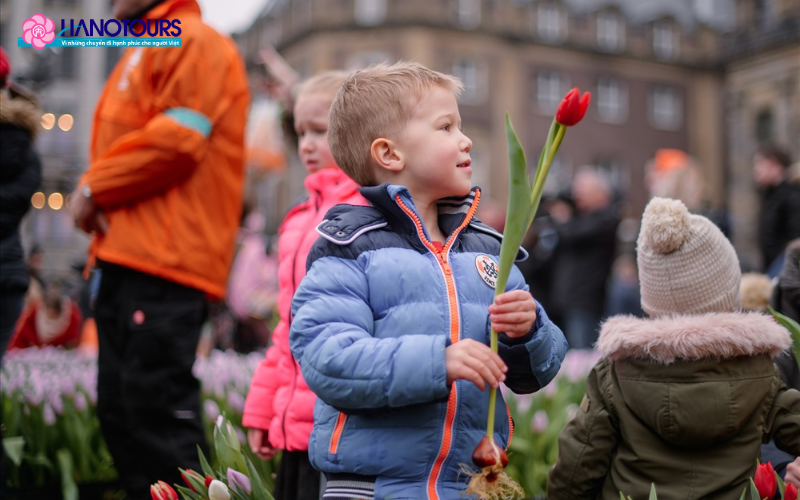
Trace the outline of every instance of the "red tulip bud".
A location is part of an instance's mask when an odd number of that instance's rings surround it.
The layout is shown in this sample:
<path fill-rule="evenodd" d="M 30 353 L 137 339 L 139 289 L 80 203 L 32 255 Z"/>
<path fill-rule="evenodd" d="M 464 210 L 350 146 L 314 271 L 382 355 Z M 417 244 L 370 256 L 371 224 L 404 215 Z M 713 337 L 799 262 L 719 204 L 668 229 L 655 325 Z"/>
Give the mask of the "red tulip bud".
<path fill-rule="evenodd" d="M 585 92 L 582 97 L 578 88 L 574 88 L 569 91 L 560 104 L 556 112 L 555 120 L 560 124 L 566 126 L 574 126 L 584 118 L 590 102 L 590 92 Z"/>
<path fill-rule="evenodd" d="M 784 495 L 784 500 L 798 500 L 798 488 L 793 484 L 787 483 L 785 488 Z"/>
<path fill-rule="evenodd" d="M 486 472 L 486 482 L 494 482 L 508 464 L 508 458 L 506 453 L 492 440 L 490 442 L 489 436 L 484 436 L 473 453 L 472 458 L 474 463 L 480 468 Z"/>
<path fill-rule="evenodd" d="M 182 478 L 186 484 L 192 491 L 197 492 L 187 476 L 191 476 L 201 481 L 204 479 L 201 475 L 194 471 L 189 469 L 182 472 L 181 473 Z"/>
<path fill-rule="evenodd" d="M 207 488 L 209 487 L 211 483 L 214 479 L 212 476 L 206 474 L 204 483 Z"/>
<path fill-rule="evenodd" d="M 754 478 L 754 483 L 761 499 L 771 499 L 774 497 L 777 487 L 777 482 L 774 470 L 770 462 L 765 463 L 767 464 L 759 464 L 757 467 Z"/>
<path fill-rule="evenodd" d="M 178 500 L 178 496 L 175 490 L 167 483 L 163 481 L 159 481 L 156 483 L 151 485 L 150 490 L 152 500 Z"/>

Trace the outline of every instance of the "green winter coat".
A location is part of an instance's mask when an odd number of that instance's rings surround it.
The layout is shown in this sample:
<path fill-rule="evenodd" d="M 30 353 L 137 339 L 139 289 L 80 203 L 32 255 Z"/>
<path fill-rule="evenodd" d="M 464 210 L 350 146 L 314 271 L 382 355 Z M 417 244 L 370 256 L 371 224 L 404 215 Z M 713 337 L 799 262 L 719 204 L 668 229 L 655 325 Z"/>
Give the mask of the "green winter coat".
<path fill-rule="evenodd" d="M 774 438 L 778 447 L 796 456 L 800 454 L 800 392 L 785 387 L 771 358 L 790 344 L 789 332 L 766 316 L 754 313 L 725 313 L 653 319 L 614 317 L 603 325 L 597 348 L 605 355 L 588 376 L 586 395 L 577 414 L 565 427 L 559 439 L 559 457 L 549 476 L 548 500 L 587 499 L 619 500 L 621 491 L 637 500 L 648 498 L 651 482 L 656 485 L 659 500 L 738 500 L 749 479 L 754 473 L 761 443 Z"/>

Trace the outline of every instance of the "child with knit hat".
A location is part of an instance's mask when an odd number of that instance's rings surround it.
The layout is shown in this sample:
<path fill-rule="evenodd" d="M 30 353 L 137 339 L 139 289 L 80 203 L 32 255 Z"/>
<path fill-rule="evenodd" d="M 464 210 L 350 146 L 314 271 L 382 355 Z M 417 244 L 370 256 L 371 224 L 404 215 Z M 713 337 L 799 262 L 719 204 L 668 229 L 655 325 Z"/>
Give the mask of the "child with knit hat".
<path fill-rule="evenodd" d="M 789 332 L 764 314 L 740 312 L 739 282 L 741 277 L 736 252 L 717 227 L 704 217 L 690 214 L 682 201 L 655 197 L 645 209 L 637 245 L 642 308 L 650 317 L 643 320 L 624 315 L 612 318 L 603 325 L 597 347 L 603 356 L 588 376 L 586 394 L 575 417 L 566 425 L 559 439 L 559 459 L 549 475 L 548 499 L 597 498 L 617 500 L 621 492 L 634 498 L 648 497 L 651 482 L 655 484 L 659 499 L 737 499 L 754 473 L 761 442 L 774 438 L 778 447 L 792 454 L 800 453 L 800 392 L 786 388 L 770 358 L 790 345 Z"/>

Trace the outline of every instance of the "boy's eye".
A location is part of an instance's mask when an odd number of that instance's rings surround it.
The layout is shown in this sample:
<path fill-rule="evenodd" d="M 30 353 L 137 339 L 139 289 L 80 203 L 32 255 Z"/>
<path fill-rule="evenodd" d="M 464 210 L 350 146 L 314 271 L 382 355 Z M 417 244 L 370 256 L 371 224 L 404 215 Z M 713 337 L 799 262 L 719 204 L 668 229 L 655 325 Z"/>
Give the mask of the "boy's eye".
<path fill-rule="evenodd" d="M 450 124 L 447 124 L 442 127 L 442 130 L 450 132 L 451 126 Z"/>

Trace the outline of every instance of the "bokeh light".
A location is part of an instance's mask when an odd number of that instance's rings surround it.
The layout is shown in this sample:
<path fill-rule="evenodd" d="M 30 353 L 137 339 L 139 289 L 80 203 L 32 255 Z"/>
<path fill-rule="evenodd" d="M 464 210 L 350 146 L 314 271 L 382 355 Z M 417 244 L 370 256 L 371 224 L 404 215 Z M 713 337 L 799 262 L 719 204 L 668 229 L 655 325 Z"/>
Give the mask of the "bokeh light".
<path fill-rule="evenodd" d="M 62 194 L 58 192 L 51 194 L 48 199 L 48 204 L 51 209 L 55 210 L 59 210 L 63 207 L 64 203 L 64 199 Z"/>
<path fill-rule="evenodd" d="M 51 130 L 55 124 L 56 121 L 54 113 L 44 113 L 41 118 L 41 126 L 46 130 Z"/>
<path fill-rule="evenodd" d="M 73 116 L 69 114 L 62 114 L 58 120 L 58 124 L 59 128 L 63 131 L 68 131 L 72 128 L 74 121 Z"/>
<path fill-rule="evenodd" d="M 37 209 L 41 209 L 45 206 L 46 198 L 43 192 L 37 192 L 32 195 L 31 199 L 31 203 L 33 207 Z"/>

